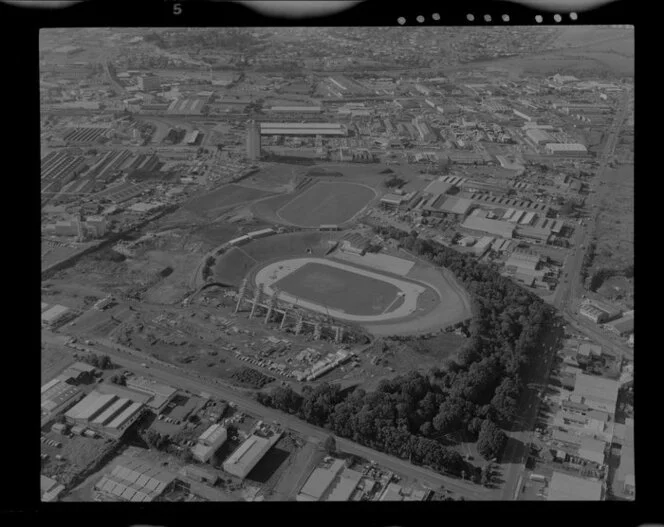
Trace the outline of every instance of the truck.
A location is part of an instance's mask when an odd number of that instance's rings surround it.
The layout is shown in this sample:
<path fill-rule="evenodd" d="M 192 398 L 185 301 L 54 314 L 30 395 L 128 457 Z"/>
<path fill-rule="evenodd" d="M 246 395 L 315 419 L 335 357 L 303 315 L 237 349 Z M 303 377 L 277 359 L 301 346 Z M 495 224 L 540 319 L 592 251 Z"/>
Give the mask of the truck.
<path fill-rule="evenodd" d="M 546 480 L 545 476 L 544 476 L 540 474 L 531 473 L 529 477 L 530 480 L 535 481 L 541 482 L 545 482 Z"/>

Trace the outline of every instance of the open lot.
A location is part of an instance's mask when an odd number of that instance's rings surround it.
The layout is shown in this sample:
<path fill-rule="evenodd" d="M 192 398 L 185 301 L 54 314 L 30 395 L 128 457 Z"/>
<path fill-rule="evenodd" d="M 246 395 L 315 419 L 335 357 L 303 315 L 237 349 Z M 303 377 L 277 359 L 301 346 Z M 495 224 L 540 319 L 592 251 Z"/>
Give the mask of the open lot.
<path fill-rule="evenodd" d="M 348 221 L 352 218 L 375 197 L 375 192 L 368 187 L 352 183 L 346 183 L 318 182 L 276 212 L 284 220 L 293 224 L 306 227 L 317 226 L 324 224 L 341 224 Z"/>
<path fill-rule="evenodd" d="M 248 202 L 269 196 L 274 193 L 261 190 L 235 185 L 225 185 L 203 196 L 197 197 L 184 204 L 184 208 L 193 212 L 204 215 L 226 207 Z"/>
<path fill-rule="evenodd" d="M 45 434 L 45 438 L 61 442 L 61 448 L 51 447 L 43 442 L 41 446 L 41 454 L 48 454 L 49 458 L 42 466 L 42 474 L 52 477 L 56 476 L 58 480 L 65 485 L 81 472 L 98 459 L 107 450 L 112 446 L 111 442 L 102 438 L 92 438 L 76 435 L 69 437 L 50 432 Z M 60 455 L 62 460 L 55 459 L 55 455 Z"/>
<path fill-rule="evenodd" d="M 56 346 L 46 345 L 42 348 L 41 355 L 41 378 L 42 384 L 46 383 L 57 375 L 66 368 L 66 367 L 74 362 L 73 356 L 64 349 Z"/>
<path fill-rule="evenodd" d="M 633 262 L 634 256 L 634 167 L 630 165 L 624 165 L 619 168 L 608 172 L 605 185 L 598 192 L 602 192 L 596 233 L 597 245 L 590 274 L 597 269 L 609 269 L 622 270 Z M 632 291 L 628 288 L 622 293 L 626 296 Z M 623 286 L 629 285 L 623 282 Z"/>

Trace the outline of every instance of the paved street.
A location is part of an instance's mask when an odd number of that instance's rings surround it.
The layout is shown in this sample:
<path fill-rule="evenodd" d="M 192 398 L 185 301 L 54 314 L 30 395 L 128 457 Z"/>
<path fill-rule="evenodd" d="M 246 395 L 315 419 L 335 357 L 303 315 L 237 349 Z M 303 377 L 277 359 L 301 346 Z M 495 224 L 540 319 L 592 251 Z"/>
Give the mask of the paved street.
<path fill-rule="evenodd" d="M 566 321 L 579 331 L 589 336 L 610 350 L 618 350 L 622 353 L 621 348 L 609 340 L 600 330 L 589 328 L 582 322 L 577 321 L 576 316 L 569 307 L 569 303 L 579 296 L 583 286 L 579 277 L 587 244 L 591 238 L 595 228 L 594 214 L 587 225 L 580 226 L 576 231 L 573 244 L 575 248 L 565 262 L 562 275 L 564 280 L 559 286 L 550 302 L 561 311 Z M 511 460 L 506 466 L 504 473 L 504 483 L 501 500 L 514 500 L 518 495 L 528 453 L 527 445 L 531 442 L 535 423 L 539 409 L 540 398 L 536 389 L 524 394 L 520 404 L 522 418 L 514 425 L 522 431 L 510 431 L 503 458 Z M 622 124 L 626 116 L 629 94 L 626 92 L 622 109 L 617 115 L 611 128 L 601 157 L 597 180 L 602 181 L 608 169 L 608 161 L 615 147 Z M 555 351 L 550 351 L 549 348 L 555 350 L 555 338 L 551 334 L 543 344 L 547 352 L 547 360 L 538 365 L 529 382 L 533 387 L 546 388 Z M 588 204 L 591 208 L 598 199 L 597 193 L 589 195 Z"/>
<path fill-rule="evenodd" d="M 305 437 L 323 440 L 330 435 L 329 431 L 309 424 L 293 416 L 261 405 L 243 390 L 211 381 L 204 377 L 175 366 L 157 362 L 153 359 L 141 356 L 138 352 L 117 344 L 107 339 L 96 339 L 94 347 L 101 353 L 106 353 L 121 367 L 130 369 L 139 374 L 148 375 L 156 379 L 193 393 L 206 392 L 218 397 L 237 403 L 243 410 L 259 416 L 267 422 L 275 421 Z M 442 486 L 469 499 L 476 500 L 486 500 L 497 499 L 496 491 L 457 479 L 444 476 L 431 470 L 416 466 L 405 461 L 379 452 L 342 438 L 337 438 L 337 444 L 341 450 L 372 460 L 385 467 L 407 477 L 415 478 L 434 490 Z M 43 331 L 42 340 L 63 344 L 66 337 Z"/>

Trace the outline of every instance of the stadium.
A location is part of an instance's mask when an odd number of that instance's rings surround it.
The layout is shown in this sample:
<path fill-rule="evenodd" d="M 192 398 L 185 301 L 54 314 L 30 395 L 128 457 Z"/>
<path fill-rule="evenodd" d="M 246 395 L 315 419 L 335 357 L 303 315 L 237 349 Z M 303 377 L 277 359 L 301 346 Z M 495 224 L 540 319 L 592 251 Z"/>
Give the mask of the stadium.
<path fill-rule="evenodd" d="M 269 235 L 259 239 L 248 239 L 243 245 L 233 245 L 217 258 L 213 282 L 238 289 L 238 310 L 242 306 L 252 314 L 279 323 L 281 327 L 309 324 L 313 331 L 318 324 L 333 330 L 339 327 L 361 327 L 371 334 L 384 336 L 431 333 L 466 319 L 470 316 L 470 303 L 466 293 L 450 274 L 446 274 L 426 263 L 400 256 L 366 253 L 364 240 L 359 235 L 341 231 L 322 231 L 318 230 Z"/>

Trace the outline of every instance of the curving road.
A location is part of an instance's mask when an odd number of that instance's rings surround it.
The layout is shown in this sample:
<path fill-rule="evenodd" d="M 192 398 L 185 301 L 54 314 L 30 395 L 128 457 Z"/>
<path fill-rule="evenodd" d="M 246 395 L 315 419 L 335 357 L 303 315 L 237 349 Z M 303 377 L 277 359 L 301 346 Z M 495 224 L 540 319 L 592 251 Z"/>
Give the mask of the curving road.
<path fill-rule="evenodd" d="M 236 402 L 241 409 L 259 416 L 266 422 L 276 421 L 285 427 L 298 433 L 316 442 L 323 441 L 330 435 L 330 431 L 307 423 L 293 416 L 261 405 L 246 391 L 217 382 L 191 371 L 145 356 L 134 350 L 102 338 L 97 340 L 93 345 L 99 353 L 105 353 L 112 357 L 114 363 L 137 373 L 152 377 L 163 382 L 194 393 L 206 392 L 223 399 Z M 445 476 L 428 469 L 413 465 L 408 462 L 363 446 L 343 438 L 336 438 L 337 444 L 343 451 L 372 460 L 380 465 L 401 475 L 419 480 L 434 490 L 442 486 L 472 500 L 487 500 L 496 499 L 497 492 L 465 481 Z M 65 337 L 43 331 L 42 336 L 43 340 L 62 344 Z"/>

